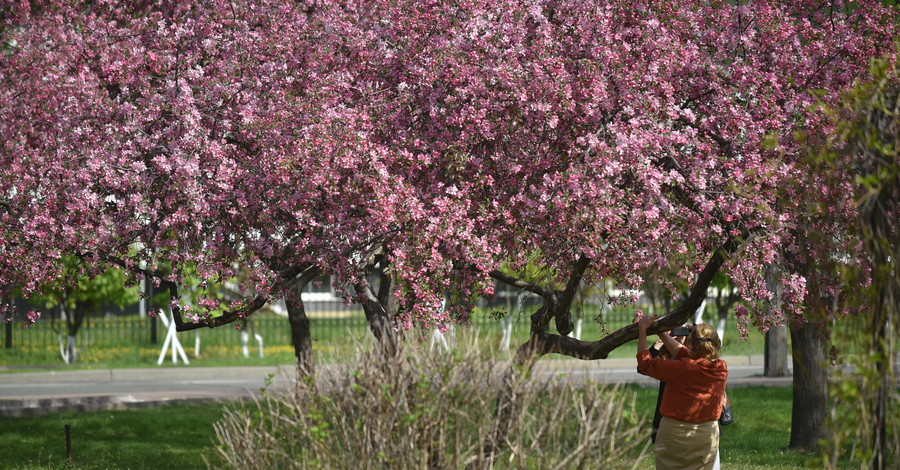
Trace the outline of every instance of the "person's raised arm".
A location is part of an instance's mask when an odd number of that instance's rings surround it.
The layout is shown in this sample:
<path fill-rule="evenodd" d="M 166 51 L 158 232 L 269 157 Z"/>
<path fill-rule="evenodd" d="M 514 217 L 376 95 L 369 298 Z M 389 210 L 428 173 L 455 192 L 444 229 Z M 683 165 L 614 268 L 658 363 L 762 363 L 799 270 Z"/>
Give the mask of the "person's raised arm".
<path fill-rule="evenodd" d="M 680 349 L 687 347 L 666 332 L 662 332 L 658 335 L 662 340 L 664 345 L 669 352 L 672 358 L 676 358 Z"/>
<path fill-rule="evenodd" d="M 639 333 L 638 340 L 638 353 L 648 350 L 648 346 L 647 342 L 646 333 L 647 328 L 655 322 L 657 316 L 653 315 L 642 317 L 638 322 Z"/>

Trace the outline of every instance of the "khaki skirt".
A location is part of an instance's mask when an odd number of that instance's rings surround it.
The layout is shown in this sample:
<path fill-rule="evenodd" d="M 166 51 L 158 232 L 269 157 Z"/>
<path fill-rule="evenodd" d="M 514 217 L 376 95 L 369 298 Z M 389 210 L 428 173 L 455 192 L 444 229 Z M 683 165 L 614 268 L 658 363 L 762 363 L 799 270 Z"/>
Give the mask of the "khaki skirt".
<path fill-rule="evenodd" d="M 684 422 L 668 417 L 663 417 L 657 434 L 654 451 L 657 470 L 675 470 L 679 469 L 692 470 L 711 470 L 714 465 L 719 443 L 719 430 L 717 421 L 709 421 L 701 423 L 694 423 Z"/>

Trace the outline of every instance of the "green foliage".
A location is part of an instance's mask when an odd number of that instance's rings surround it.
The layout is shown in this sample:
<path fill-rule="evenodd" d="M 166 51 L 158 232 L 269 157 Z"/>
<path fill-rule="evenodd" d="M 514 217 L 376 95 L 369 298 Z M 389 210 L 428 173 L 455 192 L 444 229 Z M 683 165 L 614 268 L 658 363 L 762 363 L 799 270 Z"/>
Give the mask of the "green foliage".
<path fill-rule="evenodd" d="M 136 286 L 126 287 L 126 274 L 119 268 L 110 268 L 100 273 L 92 273 L 87 271 L 85 266 L 76 257 L 68 256 L 62 259 L 62 272 L 57 282 L 46 286 L 44 295 L 32 299 L 32 302 L 43 306 L 47 309 L 51 309 L 63 303 L 68 311 L 72 311 L 79 307 L 91 310 L 107 304 L 113 304 L 123 308 L 130 305 L 134 305 L 139 299 L 139 292 Z"/>
<path fill-rule="evenodd" d="M 853 228 L 863 247 L 864 263 L 844 270 L 844 282 L 863 314 L 844 320 L 843 334 L 834 338 L 835 347 L 846 352 L 843 367 L 838 368 L 830 391 L 834 404 L 829 423 L 833 438 L 828 444 L 829 466 L 837 469 L 839 458 L 846 455 L 866 466 L 886 468 L 897 464 L 897 456 L 900 452 L 900 415 L 897 411 L 900 398 L 896 384 L 897 378 L 893 366 L 899 336 L 896 326 L 900 320 L 900 217 L 900 76 L 896 59 L 886 58 L 872 63 L 870 80 L 860 84 L 846 96 L 843 108 L 831 114 L 837 118 L 837 138 L 821 157 L 839 174 L 846 168 L 852 168 L 855 175 L 859 221 Z"/>
<path fill-rule="evenodd" d="M 734 289 L 735 287 L 733 282 L 730 277 L 726 274 L 720 271 L 715 274 L 713 279 L 710 284 L 710 286 L 715 288 L 722 289 Z"/>

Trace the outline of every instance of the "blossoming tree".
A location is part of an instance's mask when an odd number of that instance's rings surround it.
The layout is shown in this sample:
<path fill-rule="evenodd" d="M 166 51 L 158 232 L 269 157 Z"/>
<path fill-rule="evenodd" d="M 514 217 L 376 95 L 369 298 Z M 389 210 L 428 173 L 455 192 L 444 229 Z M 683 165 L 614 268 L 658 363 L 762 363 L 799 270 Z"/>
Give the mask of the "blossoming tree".
<path fill-rule="evenodd" d="M 137 277 L 148 276 L 169 289 L 181 328 L 199 325 L 220 304 L 212 299 L 183 305 L 178 289 L 185 287 L 195 268 L 204 282 L 191 288 L 241 275 L 246 297 L 210 326 L 238 320 L 308 276 L 326 253 L 341 253 L 358 241 L 338 232 L 357 209 L 347 204 L 352 190 L 344 181 L 358 172 L 350 160 L 342 167 L 331 165 L 344 155 L 365 154 L 354 150 L 354 129 L 333 124 L 344 114 L 330 106 L 329 90 L 316 88 L 315 71 L 304 64 L 326 62 L 328 53 L 312 46 L 323 29 L 287 3 L 234 10 L 228 2 L 198 5 L 177 2 L 122 6 L 112 3 L 47 2 L 6 7 L 3 29 L 3 173 L 0 201 L 3 232 L 1 286 L 35 293 L 58 277 L 61 253 L 73 253 L 100 272 L 106 264 L 120 265 Z"/>
<path fill-rule="evenodd" d="M 544 304 L 532 317 L 531 339 L 519 349 L 521 363 L 550 352 L 597 360 L 637 336 L 629 326 L 592 342 L 573 339 L 571 307 L 582 286 L 610 278 L 632 289 L 653 273 L 676 272 L 691 288 L 687 300 L 662 318 L 652 332 L 683 323 L 701 303 L 714 276 L 723 271 L 737 285 L 745 301 L 740 312 L 742 326 L 802 322 L 807 275 L 788 260 L 829 255 L 795 229 L 821 191 L 795 189 L 804 144 L 824 139 L 831 127 L 813 104 L 833 101 L 861 75 L 871 57 L 889 51 L 896 28 L 892 10 L 875 1 L 852 2 L 644 2 L 568 0 L 496 1 L 212 1 L 202 2 L 146 2 L 125 6 L 112 2 L 23 2 L 2 10 L 3 61 L 0 70 L 0 288 L 35 292 L 56 278 L 62 253 L 75 254 L 99 273 L 110 263 L 168 283 L 180 330 L 231 323 L 290 291 L 314 271 L 337 275 L 341 292 L 363 304 L 376 336 L 395 346 L 392 327 L 439 326 L 467 317 L 477 296 L 490 293 L 494 279 L 542 296 Z M 224 308 L 211 299 L 185 305 L 177 291 L 189 265 L 208 282 L 233 278 L 239 265 L 245 274 L 245 299 Z M 779 264 L 782 309 L 764 309 L 772 295 L 764 273 Z M 547 275 L 535 280 L 522 275 L 528 266 L 540 266 Z M 377 268 L 384 282 L 374 287 L 367 279 Z"/>

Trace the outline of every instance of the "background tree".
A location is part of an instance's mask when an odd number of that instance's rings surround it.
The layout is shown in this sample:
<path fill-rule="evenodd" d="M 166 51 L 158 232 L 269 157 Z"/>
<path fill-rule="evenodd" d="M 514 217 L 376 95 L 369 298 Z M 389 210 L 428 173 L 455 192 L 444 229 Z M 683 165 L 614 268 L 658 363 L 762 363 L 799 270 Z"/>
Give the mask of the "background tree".
<path fill-rule="evenodd" d="M 837 180 L 855 196 L 857 223 L 849 226 L 851 236 L 860 243 L 854 247 L 863 253 L 863 264 L 841 266 L 846 288 L 842 300 L 862 309 L 865 314 L 849 319 L 843 332 L 835 341 L 849 353 L 845 363 L 853 366 L 855 373 L 849 377 L 839 376 L 832 391 L 838 402 L 830 428 L 835 438 L 829 463 L 835 469 L 842 448 L 849 445 L 855 457 L 861 458 L 868 468 L 884 469 L 894 467 L 900 447 L 897 410 L 896 365 L 898 337 L 898 293 L 900 289 L 900 234 L 898 230 L 900 191 L 900 153 L 898 143 L 900 124 L 900 78 L 895 57 L 889 56 L 873 64 L 870 78 L 854 89 L 841 107 L 837 108 L 838 130 L 820 160 L 827 175 Z M 860 427 L 846 428 L 842 423 L 859 421 Z"/>
<path fill-rule="evenodd" d="M 43 286 L 41 295 L 32 299 L 32 303 L 40 304 L 47 311 L 58 308 L 66 327 L 66 340 L 64 346 L 60 338 L 60 349 L 62 360 L 66 363 L 75 362 L 78 356 L 76 337 L 89 314 L 100 313 L 100 309 L 106 306 L 115 306 L 121 309 L 134 305 L 139 300 L 139 290 L 137 286 L 127 286 L 125 272 L 116 268 L 109 268 L 99 274 L 93 274 L 76 258 L 69 256 L 63 258 L 63 268 L 56 282 Z"/>
<path fill-rule="evenodd" d="M 803 164 L 808 169 L 796 182 L 804 191 L 815 187 L 821 196 L 817 199 L 784 201 L 797 207 L 798 222 L 794 230 L 798 238 L 810 240 L 805 246 L 789 253 L 784 260 L 787 266 L 801 274 L 807 285 L 807 322 L 793 325 L 791 333 L 794 368 L 794 403 L 791 448 L 816 449 L 827 436 L 827 427 L 829 363 L 840 359 L 847 349 L 838 347 L 860 333 L 858 320 L 867 325 L 863 330 L 878 336 L 886 317 L 878 313 L 879 292 L 890 292 L 891 286 L 885 284 L 870 291 L 868 287 L 877 284 L 875 262 L 877 243 L 889 248 L 896 240 L 890 240 L 894 207 L 880 198 L 880 191 L 885 191 L 890 199 L 895 175 L 890 168 L 896 157 L 891 147 L 882 146 L 879 142 L 892 139 L 890 119 L 880 115 L 878 109 L 892 109 L 882 99 L 890 100 L 890 73 L 883 72 L 889 66 L 881 65 L 874 80 L 878 85 L 863 84 L 856 87 L 849 99 L 850 104 L 837 106 L 839 123 L 829 140 L 811 140 L 812 149 L 828 148 L 825 159 L 816 156 Z M 876 338 L 863 349 L 854 348 L 851 358 L 862 351 L 873 363 L 863 362 L 861 369 L 876 367 L 885 352 Z M 849 318 L 849 330 L 840 329 L 837 338 L 830 337 L 833 320 Z M 883 370 L 876 383 L 891 383 L 887 370 Z M 879 466 L 884 465 L 882 454 L 873 460 Z M 883 257 L 884 269 L 893 269 Z M 878 224 L 878 229 L 870 229 L 871 224 Z"/>

